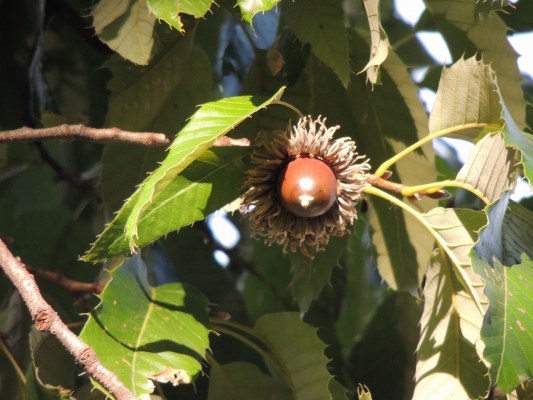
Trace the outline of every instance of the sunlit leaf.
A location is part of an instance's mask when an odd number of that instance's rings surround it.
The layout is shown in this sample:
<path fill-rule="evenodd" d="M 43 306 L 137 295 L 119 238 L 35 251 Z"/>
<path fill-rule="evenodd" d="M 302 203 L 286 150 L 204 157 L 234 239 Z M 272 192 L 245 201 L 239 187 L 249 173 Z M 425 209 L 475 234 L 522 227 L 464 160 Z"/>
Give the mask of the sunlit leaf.
<path fill-rule="evenodd" d="M 203 218 L 232 201 L 239 196 L 245 172 L 247 168 L 242 159 L 251 152 L 251 147 L 215 147 L 205 152 L 170 182 L 148 206 L 137 224 L 137 235 L 136 244 L 142 247 L 164 235 Z M 130 246 L 124 234 L 124 230 L 133 208 L 139 197 L 140 193 L 136 192 L 121 209 L 116 217 L 109 225 L 83 259 L 87 261 L 100 261 L 130 252 Z"/>
<path fill-rule="evenodd" d="M 126 227 L 126 236 L 131 250 L 135 249 L 135 241 L 139 236 L 138 225 L 150 206 L 161 194 L 180 172 L 184 170 L 192 161 L 198 157 L 217 140 L 245 119 L 280 97 L 283 91 L 283 87 L 275 95 L 268 99 L 260 97 L 247 96 L 228 98 L 205 104 L 193 115 L 190 121 L 179 134 L 172 144 L 168 155 L 163 164 L 146 179 L 134 195 L 135 200 L 131 199 L 127 204 L 133 203 Z"/>
<path fill-rule="evenodd" d="M 533 285 L 533 262 L 525 255 L 520 265 L 504 266 L 495 258 L 493 267 L 476 257 L 473 258 L 473 265 L 475 269 L 485 280 L 486 287 L 485 291 L 490 300 L 490 304 L 482 331 L 482 339 L 486 346 L 484 356 L 491 365 L 490 370 L 491 380 L 505 393 L 509 393 L 527 379 L 533 377 L 533 343 L 530 338 L 533 331 L 533 307 L 533 295 L 531 289 Z"/>
<path fill-rule="evenodd" d="M 515 163 L 515 151 L 505 147 L 504 138 L 501 132 L 497 132 L 494 134 L 489 134 L 484 137 L 478 142 L 470 153 L 466 162 L 457 175 L 456 180 L 466 183 L 478 190 L 482 193 L 489 202 L 497 200 L 505 190 L 510 190 L 514 185 L 513 173 L 516 168 Z"/>
<path fill-rule="evenodd" d="M 167 23 L 181 32 L 183 31 L 183 25 L 180 18 L 179 13 L 183 13 L 191 15 L 197 18 L 204 16 L 211 6 L 213 2 L 212 0 L 194 0 L 178 1 L 178 2 L 171 0 L 147 0 L 148 6 L 150 10 L 158 19 L 162 19 Z"/>
<path fill-rule="evenodd" d="M 502 108 L 500 102 L 500 98 L 491 67 L 476 60 L 474 56 L 466 60 L 461 59 L 448 68 L 444 67 L 441 76 L 435 102 L 431 111 L 429 121 L 430 133 L 454 128 L 453 135 L 470 140 L 479 139 L 484 133 L 501 129 L 504 123 L 501 119 Z"/>
<path fill-rule="evenodd" d="M 332 69 L 345 86 L 349 85 L 350 77 L 348 38 L 343 20 L 344 15 L 341 3 L 335 0 L 318 0 L 313 2 L 297 1 L 287 1 L 282 3 L 282 8 L 285 20 L 289 27 L 302 43 L 310 43 L 313 52 L 319 60 Z"/>
<path fill-rule="evenodd" d="M 509 29 L 496 13 L 487 9 L 493 3 L 500 5 L 500 1 L 488 1 L 484 2 L 453 0 L 426 0 L 425 3 L 435 21 L 435 25 L 442 33 L 452 53 L 457 61 L 466 51 L 468 58 L 476 54 L 482 55 L 484 63 L 491 66 L 496 73 L 503 98 L 518 126 L 524 127 L 525 113 L 523 96 L 520 86 L 522 79 L 517 64 L 518 55 L 507 39 Z M 466 35 L 466 41 L 461 37 Z"/>
<path fill-rule="evenodd" d="M 240 7 L 242 16 L 245 21 L 251 25 L 253 18 L 256 14 L 260 12 L 264 12 L 269 10 L 276 6 L 281 0 L 238 0 L 237 3 Z"/>
<path fill-rule="evenodd" d="M 387 58 L 389 47 L 389 41 L 380 21 L 379 4 L 379 0 L 369 0 L 364 1 L 364 5 L 369 24 L 371 36 L 371 43 L 370 60 L 361 72 L 367 71 L 367 79 L 373 84 L 380 84 L 379 67 Z"/>
<path fill-rule="evenodd" d="M 99 38 L 111 48 L 125 58 L 136 64 L 144 65 L 148 64 L 152 54 L 152 50 L 154 42 L 153 35 L 153 30 L 156 17 L 151 13 L 145 0 L 101 0 L 99 4 L 93 9 L 92 13 L 94 26 Z"/>
<path fill-rule="evenodd" d="M 306 312 L 314 299 L 319 295 L 323 288 L 329 280 L 333 269 L 338 263 L 341 252 L 345 249 L 348 241 L 348 234 L 340 238 L 336 237 L 331 237 L 329 242 L 324 251 L 314 253 L 314 260 L 300 253 L 291 253 L 292 276 L 291 285 L 293 295 L 299 306 L 301 312 Z"/>
<path fill-rule="evenodd" d="M 275 380 L 270 376 L 265 374 L 255 365 L 243 362 L 234 362 L 234 363 L 223 365 L 214 364 L 211 368 L 208 400 L 237 400 L 246 399 L 269 400 L 273 399 L 280 400 L 292 400 L 291 390 L 285 385 Z"/>
<path fill-rule="evenodd" d="M 424 311 L 421 321 L 421 337 L 417 351 L 416 385 L 413 400 L 425 400 L 429 398 L 439 398 L 476 399 L 485 397 L 489 389 L 488 368 L 482 363 L 477 353 L 476 344 L 479 338 L 483 315 L 469 294 L 457 279 L 448 256 L 436 250 L 429 263 L 424 291 Z"/>
<path fill-rule="evenodd" d="M 152 380 L 181 384 L 193 382 L 201 370 L 201 362 L 209 345 L 209 321 L 206 309 L 207 301 L 200 292 L 193 287 L 178 283 L 167 284 L 153 288 L 148 285 L 146 268 L 139 256 L 124 260 L 123 264 L 111 273 L 112 279 L 101 296 L 102 302 L 91 316 L 80 335 L 82 339 L 94 349 L 103 365 L 114 371 L 130 390 L 140 399 L 147 400 L 154 387 Z"/>
<path fill-rule="evenodd" d="M 484 213 L 465 209 L 452 209 L 436 208 L 423 215 L 430 228 L 434 230 L 437 241 L 447 255 L 457 279 L 460 281 L 463 287 L 476 305 L 481 314 L 484 308 L 482 304 L 486 304 L 485 297 L 482 291 L 483 286 L 483 282 L 479 277 L 472 269 L 469 254 L 477 239 L 477 233 L 482 226 L 486 224 L 486 218 Z"/>
<path fill-rule="evenodd" d="M 282 363 L 283 368 L 286 372 L 284 378 L 289 379 L 287 383 L 292 390 L 293 399 L 304 400 L 321 400 L 330 398 L 330 393 L 328 389 L 328 383 L 332 378 L 325 367 L 328 360 L 324 354 L 325 345 L 316 335 L 316 329 L 301 321 L 297 313 L 286 312 L 266 315 L 261 317 L 253 328 L 270 349 L 274 350 L 278 361 Z"/>

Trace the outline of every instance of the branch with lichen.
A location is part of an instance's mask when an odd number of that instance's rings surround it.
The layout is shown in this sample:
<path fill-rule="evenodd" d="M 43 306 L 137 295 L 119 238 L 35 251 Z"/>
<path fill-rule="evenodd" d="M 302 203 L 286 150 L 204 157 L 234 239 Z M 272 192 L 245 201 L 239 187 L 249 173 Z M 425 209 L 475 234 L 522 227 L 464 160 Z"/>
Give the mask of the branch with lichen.
<path fill-rule="evenodd" d="M 170 144 L 170 140 L 162 133 L 142 132 L 134 132 L 124 131 L 118 128 L 104 128 L 102 129 L 87 127 L 83 125 L 64 125 L 48 128 L 36 129 L 28 127 L 23 127 L 19 129 L 0 132 L 0 143 L 25 142 L 30 142 L 42 140 L 59 139 L 78 139 L 104 143 L 111 142 L 122 142 L 142 145 L 147 146 L 161 146 Z"/>
<path fill-rule="evenodd" d="M 85 343 L 68 328 L 53 309 L 43 298 L 32 275 L 27 271 L 18 259 L 13 256 L 4 243 L 0 239 L 0 265 L 21 295 L 29 310 L 34 324 L 38 330 L 51 333 L 63 344 L 85 371 L 89 375 L 118 400 L 132 400 L 136 398 L 114 373 L 103 366 L 93 349 Z"/>

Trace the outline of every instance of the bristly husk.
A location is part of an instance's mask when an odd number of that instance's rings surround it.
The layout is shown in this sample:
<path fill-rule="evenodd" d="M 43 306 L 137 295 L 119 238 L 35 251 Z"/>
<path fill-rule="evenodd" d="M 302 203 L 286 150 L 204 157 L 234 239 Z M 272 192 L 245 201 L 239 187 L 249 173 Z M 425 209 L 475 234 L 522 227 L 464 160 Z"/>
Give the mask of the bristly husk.
<path fill-rule="evenodd" d="M 346 222 L 352 224 L 357 215 L 355 206 L 365 185 L 364 175 L 371 168 L 367 160 L 357 164 L 358 161 L 366 157 L 357 155 L 355 142 L 346 137 L 333 140 L 333 136 L 339 126 L 327 128 L 324 120 L 319 117 L 315 121 L 309 116 L 300 119 L 297 125 L 285 132 L 275 132 L 275 138 L 272 142 L 260 137 L 257 140 L 258 149 L 252 154 L 252 162 L 258 166 L 249 171 L 243 187 L 250 189 L 244 194 L 241 208 L 242 212 L 250 217 L 252 229 L 252 237 L 264 236 L 267 244 L 277 243 L 283 246 L 284 252 L 289 248 L 293 253 L 299 248 L 305 255 L 312 257 L 305 245 L 319 251 L 328 243 L 330 235 L 341 236 L 348 232 Z M 278 201 L 277 188 L 277 180 L 280 169 L 290 160 L 302 156 L 318 158 L 327 163 L 335 174 L 337 181 L 337 199 L 331 208 L 322 215 L 308 218 L 297 216 L 286 210 Z"/>

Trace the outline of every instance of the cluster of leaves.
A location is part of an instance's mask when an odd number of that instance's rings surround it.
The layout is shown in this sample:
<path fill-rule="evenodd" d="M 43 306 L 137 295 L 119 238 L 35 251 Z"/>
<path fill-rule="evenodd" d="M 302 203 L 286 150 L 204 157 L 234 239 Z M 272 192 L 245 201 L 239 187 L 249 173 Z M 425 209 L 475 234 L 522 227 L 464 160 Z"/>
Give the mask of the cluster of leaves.
<path fill-rule="evenodd" d="M 102 0 L 91 8 L 90 1 L 50 0 L 44 9 L 34 0 L 0 5 L 0 18 L 10 40 L 0 61 L 2 94 L 0 129 L 79 122 L 134 131 L 163 132 L 174 140 L 168 151 L 125 144 L 101 145 L 86 143 L 0 145 L 0 236 L 14 238 L 13 251 L 34 267 L 57 271 L 79 281 L 96 281 L 107 285 L 100 299 L 86 298 L 77 302 L 53 285 L 39 281 L 43 293 L 60 314 L 97 353 L 100 359 L 141 399 L 156 390 L 157 396 L 188 399 L 327 399 L 528 398 L 533 391 L 526 381 L 533 377 L 532 308 L 533 261 L 533 212 L 508 198 L 518 175 L 533 183 L 533 122 L 531 82 L 523 82 L 516 65 L 517 56 L 505 38 L 509 30 L 533 31 L 531 3 L 524 0 L 509 8 L 506 2 L 425 0 L 426 9 L 413 28 L 394 16 L 392 1 L 285 0 L 232 2 L 145 0 Z M 222 135 L 253 140 L 258 134 L 284 128 L 295 116 L 292 107 L 312 116 L 327 116 L 329 125 L 341 125 L 339 135 L 351 137 L 377 170 L 390 169 L 396 182 L 431 190 L 442 186 L 459 187 L 452 200 L 442 204 L 426 198 L 415 205 L 402 197 L 369 187 L 351 235 L 331 239 L 325 251 L 310 259 L 249 239 L 249 228 L 237 212 L 229 217 L 242 234 L 238 245 L 228 250 L 220 243 L 203 219 L 223 208 L 234 212 L 254 147 L 210 147 Z M 0 280 L 2 330 L 9 333 L 9 340 L 2 339 L 0 397 L 4 399 L 104 398 L 85 377 L 77 377 L 73 361 L 52 337 L 33 332 L 20 300 L 4 277 Z M 440 31 L 456 63 L 447 69 L 435 64 L 415 37 L 416 31 Z M 443 136 L 460 137 L 477 144 L 462 168 L 453 154 L 445 159 L 435 156 L 429 141 Z M 77 176 L 59 184 L 43 149 Z M 422 86 L 438 92 L 429 118 L 416 93 Z M 215 251 L 226 253 L 230 263 L 223 269 L 212 256 Z M 415 68 L 427 69 L 422 82 L 415 82 L 408 73 Z"/>

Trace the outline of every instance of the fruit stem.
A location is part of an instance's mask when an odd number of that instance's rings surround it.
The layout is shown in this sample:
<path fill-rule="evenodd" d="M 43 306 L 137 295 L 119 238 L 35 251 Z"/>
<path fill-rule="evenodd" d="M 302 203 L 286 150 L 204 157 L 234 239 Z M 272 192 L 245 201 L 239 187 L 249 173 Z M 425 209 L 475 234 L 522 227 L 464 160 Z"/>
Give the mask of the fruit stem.
<path fill-rule="evenodd" d="M 298 117 L 298 119 L 302 118 L 302 114 L 299 109 L 288 103 L 280 100 L 275 100 L 270 104 L 276 104 L 284 106 L 290 109 L 295 112 Z"/>
<path fill-rule="evenodd" d="M 489 128 L 488 132 L 496 131 L 503 128 L 499 125 L 484 123 L 471 123 L 463 125 L 456 126 L 432 133 L 418 141 L 384 162 L 378 168 L 375 173 L 376 177 L 381 177 L 385 172 L 392 165 L 411 152 L 434 139 L 462 131 L 475 128 Z"/>

